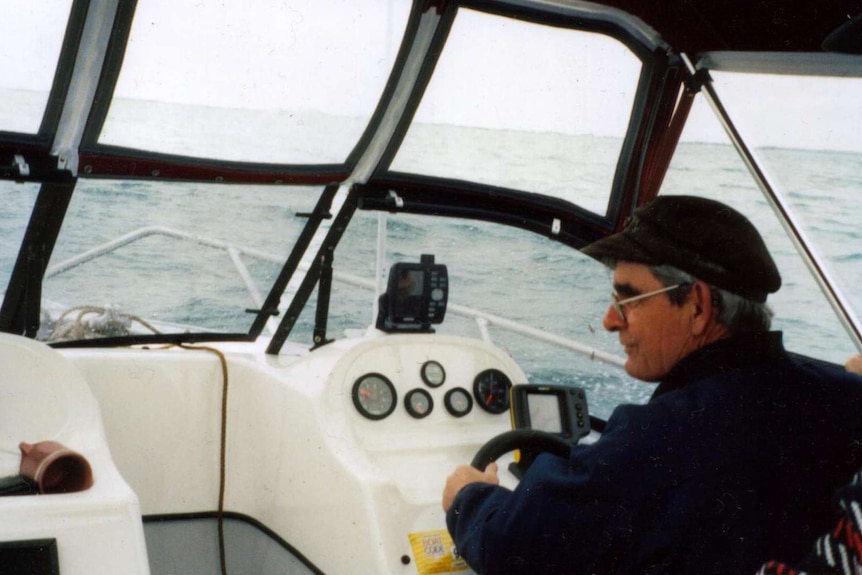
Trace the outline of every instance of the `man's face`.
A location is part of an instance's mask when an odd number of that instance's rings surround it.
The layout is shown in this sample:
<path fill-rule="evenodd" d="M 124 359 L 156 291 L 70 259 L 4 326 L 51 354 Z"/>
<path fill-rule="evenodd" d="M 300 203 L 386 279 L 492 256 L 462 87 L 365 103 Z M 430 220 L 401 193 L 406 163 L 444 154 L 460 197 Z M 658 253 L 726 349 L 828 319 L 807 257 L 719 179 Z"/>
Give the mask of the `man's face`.
<path fill-rule="evenodd" d="M 630 376 L 645 381 L 658 381 L 668 373 L 678 361 L 697 348 L 691 329 L 692 307 L 688 297 L 682 306 L 673 305 L 665 292 L 623 305 L 624 320 L 610 304 L 603 320 L 604 329 L 619 333 L 620 342 L 627 356 L 625 369 Z M 614 269 L 613 286 L 620 300 L 658 290 L 665 287 L 652 273 L 646 265 L 620 261 Z"/>

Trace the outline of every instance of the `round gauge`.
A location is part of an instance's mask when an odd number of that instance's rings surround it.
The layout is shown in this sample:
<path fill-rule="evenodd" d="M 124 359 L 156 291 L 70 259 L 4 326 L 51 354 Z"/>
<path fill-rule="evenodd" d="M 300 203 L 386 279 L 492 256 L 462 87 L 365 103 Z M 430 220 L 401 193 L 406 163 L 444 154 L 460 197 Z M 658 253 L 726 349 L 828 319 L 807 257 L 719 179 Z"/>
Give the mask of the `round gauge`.
<path fill-rule="evenodd" d="M 494 414 L 498 414 L 506 412 L 509 407 L 509 392 L 512 384 L 507 376 L 499 370 L 493 369 L 482 371 L 475 379 L 473 385 L 473 393 L 479 405 L 488 412 Z"/>
<path fill-rule="evenodd" d="M 440 363 L 436 361 L 426 361 L 421 368 L 421 377 L 424 383 L 433 388 L 439 387 L 441 385 L 445 382 L 446 374 L 444 369 Z"/>
<path fill-rule="evenodd" d="M 448 412 L 455 417 L 462 417 L 468 414 L 472 409 L 473 403 L 473 399 L 465 389 L 461 388 L 454 388 L 447 392 L 444 398 L 444 404 Z"/>
<path fill-rule="evenodd" d="M 433 409 L 433 401 L 431 396 L 425 389 L 414 389 L 407 393 L 405 397 L 405 407 L 409 414 L 415 418 L 420 419 L 425 417 L 430 414 Z"/>
<path fill-rule="evenodd" d="M 397 396 L 395 388 L 389 380 L 380 374 L 365 374 L 354 383 L 352 391 L 352 398 L 355 406 L 362 416 L 374 420 L 380 420 L 391 414 L 395 410 Z"/>

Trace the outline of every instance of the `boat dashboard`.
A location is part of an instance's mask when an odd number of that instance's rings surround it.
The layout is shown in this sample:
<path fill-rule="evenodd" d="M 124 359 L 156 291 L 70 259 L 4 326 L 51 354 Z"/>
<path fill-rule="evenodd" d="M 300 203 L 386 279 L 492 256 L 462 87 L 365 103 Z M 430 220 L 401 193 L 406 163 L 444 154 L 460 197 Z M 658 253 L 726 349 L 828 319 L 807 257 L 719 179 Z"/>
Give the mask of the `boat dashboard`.
<path fill-rule="evenodd" d="M 110 450 L 120 472 L 138 496 L 145 523 L 153 518 L 197 516 L 215 511 L 220 495 L 220 469 L 225 469 L 224 510 L 262 526 L 324 573 L 345 573 L 360 563 L 373 572 L 416 573 L 427 549 L 446 549 L 432 561 L 447 562 L 449 571 L 463 568 L 449 546 L 441 498 L 446 477 L 457 465 L 467 464 L 487 441 L 511 429 L 509 387 L 528 382 L 525 373 L 505 351 L 480 339 L 430 333 L 388 334 L 374 330 L 364 336 L 343 339 L 301 354 L 273 356 L 259 352 L 259 343 L 219 343 L 218 353 L 202 348 L 63 349 L 62 354 L 80 370 L 100 404 Z M 504 472 L 500 478 L 514 486 L 516 479 Z M 220 438 L 225 437 L 225 455 L 219 456 Z M 225 359 L 226 373 L 222 369 L 218 355 Z"/>
<path fill-rule="evenodd" d="M 478 448 L 490 438 L 512 427 L 509 412 L 510 390 L 513 384 L 527 383 L 527 377 L 512 358 L 499 349 L 476 339 L 430 334 L 392 335 L 337 342 L 310 355 L 334 356 L 326 389 L 326 409 L 330 415 L 341 414 L 343 418 L 327 417 L 325 434 L 330 438 L 337 437 L 341 445 L 353 443 L 354 449 L 342 450 L 345 465 L 359 465 L 360 461 L 392 483 L 405 500 L 420 505 L 438 505 L 444 479 L 456 464 L 469 462 Z M 321 357 L 315 357 L 310 363 L 303 362 L 292 369 L 320 368 Z"/>

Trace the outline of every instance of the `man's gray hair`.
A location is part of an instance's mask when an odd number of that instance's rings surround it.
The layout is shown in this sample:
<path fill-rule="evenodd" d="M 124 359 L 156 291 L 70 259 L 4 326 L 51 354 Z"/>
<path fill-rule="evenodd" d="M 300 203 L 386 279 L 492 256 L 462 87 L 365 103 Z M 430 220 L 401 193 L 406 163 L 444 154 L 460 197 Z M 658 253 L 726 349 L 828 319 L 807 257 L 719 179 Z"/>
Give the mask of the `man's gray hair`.
<path fill-rule="evenodd" d="M 735 335 L 748 332 L 765 332 L 770 330 L 773 312 L 767 304 L 753 301 L 714 286 L 709 285 L 714 299 L 713 305 L 719 308 L 718 321 L 729 329 L 731 333 Z M 650 271 L 667 287 L 676 284 L 691 284 L 697 279 L 690 274 L 672 266 L 667 265 L 649 266 Z M 678 290 L 673 290 L 667 294 L 674 305 L 681 305 L 685 299 L 686 291 Z"/>

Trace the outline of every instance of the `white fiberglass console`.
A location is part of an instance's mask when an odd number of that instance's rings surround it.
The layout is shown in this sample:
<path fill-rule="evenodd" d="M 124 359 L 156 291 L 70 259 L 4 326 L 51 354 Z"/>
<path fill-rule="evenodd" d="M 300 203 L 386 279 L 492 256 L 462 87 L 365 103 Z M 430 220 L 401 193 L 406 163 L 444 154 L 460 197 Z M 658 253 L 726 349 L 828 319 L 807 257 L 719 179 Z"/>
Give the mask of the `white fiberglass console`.
<path fill-rule="evenodd" d="M 107 435 L 118 466 L 139 497 L 146 526 L 165 519 L 212 516 L 218 505 L 221 466 L 225 471 L 224 511 L 233 517 L 258 527 L 296 553 L 309 565 L 323 573 L 388 573 L 418 575 L 466 570 L 449 545 L 440 498 L 446 477 L 459 464 L 468 464 L 484 442 L 511 428 L 508 406 L 508 386 L 527 382 L 524 373 L 506 353 L 480 340 L 426 333 L 394 334 L 375 332 L 362 337 L 339 340 L 311 351 L 301 349 L 295 354 L 267 355 L 260 343 L 225 343 L 218 346 L 226 359 L 228 387 L 223 428 L 222 421 L 223 374 L 218 357 L 202 349 L 70 349 L 62 351 L 82 373 L 102 407 Z M 250 547 L 242 562 L 251 565 L 264 559 Z M 225 460 L 220 462 L 219 445 L 222 431 L 226 440 Z"/>
<path fill-rule="evenodd" d="M 0 477 L 10 478 L 18 474 L 21 458 L 19 443 L 57 442 L 82 455 L 92 470 L 92 486 L 82 491 L 71 493 L 8 495 L 0 498 L 0 563 L 34 565 L 26 572 L 71 575 L 106 573 L 122 575 L 145 575 L 149 572 L 138 500 L 116 469 L 107 445 L 96 400 L 77 368 L 59 353 L 45 345 L 26 338 L 0 333 Z"/>

